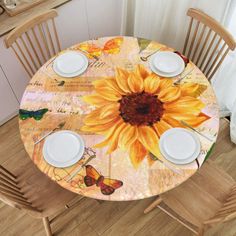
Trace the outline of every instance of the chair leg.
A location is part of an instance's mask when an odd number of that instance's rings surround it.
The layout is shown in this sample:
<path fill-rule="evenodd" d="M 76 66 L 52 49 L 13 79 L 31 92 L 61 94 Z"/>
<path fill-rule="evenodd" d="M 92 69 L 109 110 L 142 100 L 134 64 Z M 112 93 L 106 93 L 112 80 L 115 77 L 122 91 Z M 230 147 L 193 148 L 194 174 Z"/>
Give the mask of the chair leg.
<path fill-rule="evenodd" d="M 46 218 L 43 218 L 43 222 L 47 236 L 52 236 L 52 233 L 50 223 L 48 217 L 44 217 Z"/>
<path fill-rule="evenodd" d="M 204 236 L 204 231 L 205 231 L 204 227 L 201 227 L 198 231 L 198 236 Z"/>
<path fill-rule="evenodd" d="M 160 196 L 158 196 L 156 200 L 152 203 L 144 210 L 144 214 L 146 214 L 150 212 L 151 211 L 162 202 L 162 200 Z"/>

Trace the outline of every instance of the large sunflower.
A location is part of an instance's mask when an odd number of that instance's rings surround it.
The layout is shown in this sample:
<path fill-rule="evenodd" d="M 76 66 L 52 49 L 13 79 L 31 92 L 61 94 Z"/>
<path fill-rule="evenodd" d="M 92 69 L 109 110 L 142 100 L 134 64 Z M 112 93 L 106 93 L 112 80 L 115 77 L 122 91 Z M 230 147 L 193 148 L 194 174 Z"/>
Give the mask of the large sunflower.
<path fill-rule="evenodd" d="M 104 79 L 98 80 L 93 83 L 96 93 L 88 96 L 84 96 L 84 101 L 95 106 L 95 109 L 85 117 L 84 122 L 83 131 L 105 135 L 105 140 L 94 147 L 101 148 L 109 145 L 107 153 L 111 153 L 119 147 L 124 150 L 128 150 L 131 161 L 134 167 L 138 167 L 146 156 L 151 163 L 148 153 L 150 152 L 159 157 L 160 157 L 159 144 L 158 146 L 159 139 L 163 132 L 173 127 L 181 127 L 180 119 L 194 127 L 200 124 L 210 117 L 200 112 L 205 105 L 196 97 L 206 88 L 201 85 L 193 83 L 189 83 L 177 86 L 173 86 L 173 82 L 171 79 L 159 78 L 156 74 L 147 72 L 143 66 L 138 65 L 135 71 L 131 72 L 118 68 L 116 70 L 115 77 L 109 77 Z"/>

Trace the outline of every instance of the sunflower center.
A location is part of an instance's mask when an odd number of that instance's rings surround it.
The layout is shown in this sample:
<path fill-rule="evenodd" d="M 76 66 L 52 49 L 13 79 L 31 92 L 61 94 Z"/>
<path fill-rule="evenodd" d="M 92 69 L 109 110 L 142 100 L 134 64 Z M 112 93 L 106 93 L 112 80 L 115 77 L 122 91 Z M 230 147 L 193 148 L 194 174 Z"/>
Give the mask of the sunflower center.
<path fill-rule="evenodd" d="M 123 119 L 126 122 L 131 124 L 132 125 L 148 125 L 150 126 L 160 120 L 162 116 L 164 111 L 163 104 L 158 98 L 156 95 L 151 94 L 143 92 L 141 93 L 135 93 L 123 96 L 121 100 L 119 101 L 120 103 L 120 115 Z"/>

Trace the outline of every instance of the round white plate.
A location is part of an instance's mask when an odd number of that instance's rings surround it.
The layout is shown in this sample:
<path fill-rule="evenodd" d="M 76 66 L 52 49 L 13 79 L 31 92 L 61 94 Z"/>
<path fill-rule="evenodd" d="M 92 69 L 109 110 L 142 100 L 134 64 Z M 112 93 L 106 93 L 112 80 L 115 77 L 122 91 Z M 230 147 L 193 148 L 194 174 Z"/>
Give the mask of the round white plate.
<path fill-rule="evenodd" d="M 159 146 L 160 144 L 160 150 L 164 157 L 171 162 L 175 163 L 176 164 L 187 164 L 193 161 L 199 156 L 201 148 L 201 145 L 199 140 L 197 136 L 192 132 L 186 129 L 180 128 L 172 128 L 163 133 L 160 139 Z"/>
<path fill-rule="evenodd" d="M 82 157 L 84 152 L 84 144 L 83 140 L 80 135 L 74 132 L 67 130 L 62 130 L 64 131 L 59 131 L 54 133 L 46 138 L 43 148 L 43 155 L 46 162 L 55 167 L 64 168 L 64 167 L 68 167 L 74 164 L 79 161 Z"/>
<path fill-rule="evenodd" d="M 174 73 L 182 67 L 184 63 L 181 57 L 175 53 L 173 52 L 164 51 L 162 52 L 157 52 L 154 57 L 153 59 L 153 63 L 156 69 L 159 71 L 166 73 Z"/>
<path fill-rule="evenodd" d="M 61 55 L 56 58 L 53 64 L 53 70 L 59 75 L 64 77 L 68 77 L 68 78 L 77 76 L 83 73 L 87 69 L 88 65 L 88 61 L 87 57 L 83 54 L 75 51 L 68 51 L 70 52 L 65 52 L 65 53 Z"/>
<path fill-rule="evenodd" d="M 151 57 L 149 61 L 149 64 L 152 71 L 157 74 L 164 77 L 173 77 L 178 75 L 182 73 L 185 68 L 185 64 L 183 60 L 180 56 L 175 53 L 171 52 L 158 52 L 152 56 Z"/>

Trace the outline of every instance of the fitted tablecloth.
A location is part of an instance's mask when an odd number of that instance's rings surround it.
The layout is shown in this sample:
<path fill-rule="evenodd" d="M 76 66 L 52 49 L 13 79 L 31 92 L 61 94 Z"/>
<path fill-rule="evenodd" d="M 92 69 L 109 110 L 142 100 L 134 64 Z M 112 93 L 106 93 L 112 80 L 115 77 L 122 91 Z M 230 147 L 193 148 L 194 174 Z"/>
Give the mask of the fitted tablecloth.
<path fill-rule="evenodd" d="M 214 93 L 210 84 L 201 71 L 191 62 L 187 63 L 184 72 L 175 78 L 164 78 L 152 73 L 148 61 L 141 60 L 141 57 L 146 57 L 157 50 L 164 51 L 175 51 L 157 42 L 130 37 L 107 37 L 80 43 L 67 50 L 84 50 L 89 59 L 89 67 L 85 73 L 75 78 L 64 78 L 57 75 L 52 68 L 53 58 L 40 68 L 31 80 L 24 93 L 20 107 L 25 113 L 19 117 L 19 126 L 22 139 L 26 150 L 32 160 L 39 169 L 61 186 L 74 192 L 88 197 L 105 200 L 115 200 L 120 201 L 141 199 L 157 195 L 177 186 L 192 176 L 200 167 L 209 154 L 217 137 L 219 125 L 219 116 L 218 107 Z M 173 172 L 159 161 L 150 158 L 149 152 L 151 152 L 161 160 L 169 162 L 161 155 L 158 144 L 161 134 L 172 127 L 182 127 L 180 120 L 185 121 L 200 132 L 212 138 L 212 142 L 199 135 L 201 146 L 201 152 L 197 159 L 191 163 L 184 165 L 176 165 L 169 163 L 176 169 L 181 170 L 180 174 Z M 62 122 L 66 122 L 63 129 L 73 131 L 81 135 L 85 143 L 85 152 L 83 157 L 79 162 L 68 168 L 56 168 L 45 162 L 42 152 L 44 140 L 35 146 L 33 142 Z M 71 181 L 67 182 L 66 178 L 92 155 L 96 155 Z M 175 86 L 172 82 L 189 73 L 180 84 Z"/>

